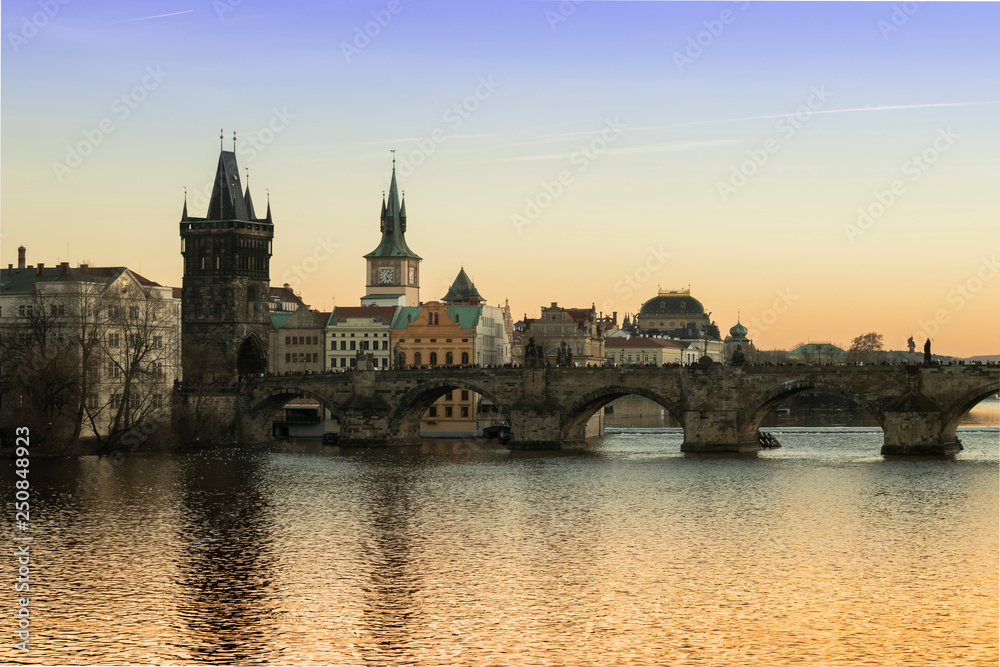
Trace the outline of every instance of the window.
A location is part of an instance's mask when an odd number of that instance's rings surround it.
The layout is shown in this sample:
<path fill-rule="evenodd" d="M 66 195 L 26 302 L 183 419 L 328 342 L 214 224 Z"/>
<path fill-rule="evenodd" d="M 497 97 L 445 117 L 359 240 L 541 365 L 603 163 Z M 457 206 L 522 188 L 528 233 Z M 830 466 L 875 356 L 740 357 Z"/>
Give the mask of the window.
<path fill-rule="evenodd" d="M 291 337 L 287 336 L 286 335 L 285 343 L 286 345 L 290 345 L 291 343 Z"/>
<path fill-rule="evenodd" d="M 290 353 L 286 353 L 285 356 L 285 361 L 286 363 L 290 363 L 291 361 L 291 357 Z"/>
<path fill-rule="evenodd" d="M 87 407 L 92 410 L 99 408 L 99 397 L 95 394 L 93 394 L 87 397 Z"/>
<path fill-rule="evenodd" d="M 437 415 L 437 409 L 435 406 L 431 406 L 428 410 L 428 417 L 436 417 Z"/>
<path fill-rule="evenodd" d="M 461 361 L 462 365 L 468 365 L 469 363 L 469 356 L 468 352 L 463 352 L 461 357 Z"/>
<path fill-rule="evenodd" d="M 451 406 L 447 406 L 446 408 L 445 406 L 445 418 L 449 418 L 453 417 L 453 409 Z"/>
<path fill-rule="evenodd" d="M 383 342 L 382 340 L 382 350 L 387 350 L 390 348 L 388 347 L 389 343 L 388 340 L 384 340 Z"/>
<path fill-rule="evenodd" d="M 388 368 L 388 358 L 382 358 L 381 361 L 381 367 L 384 368 Z"/>
<path fill-rule="evenodd" d="M 65 316 L 65 305 L 50 304 L 50 314 L 53 316 Z"/>
<path fill-rule="evenodd" d="M 452 339 L 446 339 L 447 344 L 452 342 Z"/>
<path fill-rule="evenodd" d="M 463 338 L 462 341 L 464 343 L 466 343 L 470 340 L 467 338 Z"/>
<path fill-rule="evenodd" d="M 163 347 L 162 340 L 162 335 L 155 335 L 152 339 L 153 343 L 152 347 L 158 349 Z"/>
<path fill-rule="evenodd" d="M 464 401 L 468 401 L 469 399 L 469 391 L 467 390 L 462 390 L 461 393 L 461 400 Z"/>
<path fill-rule="evenodd" d="M 437 365 L 438 361 L 437 360 L 437 353 L 435 352 L 431 352 L 429 356 L 429 362 L 431 366 Z"/>
<path fill-rule="evenodd" d="M 318 356 L 319 357 L 318 353 L 312 353 L 312 361 L 314 362 L 318 362 L 319 360 Z"/>
<path fill-rule="evenodd" d="M 434 338 L 430 339 L 431 344 L 432 343 L 436 343 L 437 341 L 437 339 L 432 339 Z"/>
<path fill-rule="evenodd" d="M 355 350 L 356 348 L 356 341 L 350 341 L 350 350 Z"/>
<path fill-rule="evenodd" d="M 108 345 L 111 347 L 119 347 L 120 343 L 120 334 L 116 333 L 109 333 L 108 336 Z"/>
<path fill-rule="evenodd" d="M 463 406 L 462 408 L 461 406 L 461 417 L 466 418 L 469 416 L 469 409 L 467 406 Z"/>
<path fill-rule="evenodd" d="M 439 315 L 438 313 L 434 313 L 434 323 L 436 326 L 439 322 Z"/>
<path fill-rule="evenodd" d="M 344 357 L 340 359 L 340 364 L 339 364 L 342 368 L 347 366 L 347 359 L 348 358 Z"/>
<path fill-rule="evenodd" d="M 121 398 L 120 394 L 116 393 L 112 395 L 110 401 L 110 407 L 115 410 L 117 410 L 121 402 Z"/>
<path fill-rule="evenodd" d="M 331 341 L 330 349 L 333 350 L 337 349 L 336 348 L 336 341 Z"/>
<path fill-rule="evenodd" d="M 432 313 L 428 313 L 428 324 L 433 324 L 433 315 Z"/>
<path fill-rule="evenodd" d="M 421 365 L 422 363 L 422 356 L 420 352 L 419 351 L 414 353 L 414 364 L 417 365 Z"/>
<path fill-rule="evenodd" d="M 452 401 L 453 399 L 453 393 L 454 392 L 450 391 L 445 394 L 445 400 L 448 401 Z"/>
<path fill-rule="evenodd" d="M 139 319 L 139 306 L 129 306 L 129 317 L 132 319 Z"/>

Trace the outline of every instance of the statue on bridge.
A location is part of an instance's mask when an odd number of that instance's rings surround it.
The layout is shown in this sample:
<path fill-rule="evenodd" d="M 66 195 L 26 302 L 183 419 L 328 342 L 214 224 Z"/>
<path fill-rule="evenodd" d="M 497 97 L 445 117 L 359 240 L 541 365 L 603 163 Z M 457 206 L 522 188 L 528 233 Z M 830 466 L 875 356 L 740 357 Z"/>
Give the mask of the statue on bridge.
<path fill-rule="evenodd" d="M 405 353 L 401 348 L 400 344 L 398 340 L 393 348 L 393 367 L 398 370 L 404 369 L 406 364 L 406 358 Z"/>
<path fill-rule="evenodd" d="M 908 346 L 908 351 L 912 354 L 915 350 L 915 344 L 914 340 L 912 336 L 910 336 L 907 342 Z"/>
<path fill-rule="evenodd" d="M 931 347 L 931 343 L 928 337 L 925 342 L 924 347 L 924 363 L 928 365 L 932 363 Z"/>
<path fill-rule="evenodd" d="M 524 362 L 525 366 L 531 368 L 544 367 L 545 363 L 543 347 L 536 344 L 534 338 L 530 337 L 525 349 Z"/>
<path fill-rule="evenodd" d="M 572 350 L 568 344 L 563 340 L 557 350 L 557 366 L 573 366 L 572 357 Z"/>
<path fill-rule="evenodd" d="M 738 344 L 732 356 L 730 361 L 731 365 L 736 366 L 741 366 L 745 364 L 745 356 L 742 350 L 741 345 Z"/>

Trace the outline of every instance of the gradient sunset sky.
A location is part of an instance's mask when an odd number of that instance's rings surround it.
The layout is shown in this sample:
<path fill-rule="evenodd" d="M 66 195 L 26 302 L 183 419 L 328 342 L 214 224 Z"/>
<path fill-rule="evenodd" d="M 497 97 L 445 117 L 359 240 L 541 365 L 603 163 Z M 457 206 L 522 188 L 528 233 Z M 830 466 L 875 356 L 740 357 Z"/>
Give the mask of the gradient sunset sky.
<path fill-rule="evenodd" d="M 2 179 L 0 261 L 15 264 L 18 244 L 28 247 L 28 262 L 129 266 L 161 284 L 181 285 L 179 219 L 186 185 L 190 215 L 204 216 L 218 155 L 220 127 L 248 173 L 255 206 L 262 215 L 269 189 L 275 226 L 271 284 L 291 283 L 315 309 L 357 304 L 365 289 L 363 256 L 379 243 L 379 206 L 396 149 L 398 181 L 406 194 L 409 246 L 422 257 L 421 299 L 439 299 L 463 265 L 490 304 L 510 303 L 516 320 L 550 303 L 631 314 L 662 289 L 690 288 L 725 332 L 741 318 L 760 349 L 788 348 L 805 341 L 829 341 L 846 348 L 859 333 L 880 331 L 891 349 L 931 336 L 936 354 L 1000 354 L 1000 160 L 1000 5 L 992 3 L 754 3 L 468 1 L 268 2 L 257 0 L 102 3 L 35 0 L 2 3 Z"/>

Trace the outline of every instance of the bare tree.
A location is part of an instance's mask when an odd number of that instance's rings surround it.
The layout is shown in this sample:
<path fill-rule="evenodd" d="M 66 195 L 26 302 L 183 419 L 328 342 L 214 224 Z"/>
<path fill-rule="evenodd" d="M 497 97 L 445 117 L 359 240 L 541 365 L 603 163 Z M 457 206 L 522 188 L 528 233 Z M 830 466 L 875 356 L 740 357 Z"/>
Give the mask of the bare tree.
<path fill-rule="evenodd" d="M 55 453 L 62 452 L 59 443 L 66 443 L 74 429 L 74 415 L 79 393 L 79 375 L 76 357 L 66 325 L 66 303 L 58 296 L 36 291 L 19 301 L 11 323 L 0 331 L 0 379 L 4 396 L 3 407 L 3 422 L 27 426 L 37 441 Z"/>
<path fill-rule="evenodd" d="M 856 337 L 852 342 L 847 355 L 847 361 L 850 363 L 877 363 L 885 359 L 885 354 L 883 350 L 883 335 L 875 332 L 870 332 Z"/>
<path fill-rule="evenodd" d="M 89 390 L 84 412 L 88 424 L 98 442 L 98 451 L 109 451 L 119 446 L 125 435 L 138 429 L 149 430 L 149 426 L 163 415 L 175 376 L 178 340 L 174 333 L 177 315 L 173 304 L 165 301 L 152 289 L 135 286 L 117 293 L 107 293 L 97 302 L 86 340 L 94 345 L 86 368 L 91 369 L 90 377 L 102 376 L 101 391 Z M 117 287 L 108 287 L 109 291 L 117 291 Z"/>

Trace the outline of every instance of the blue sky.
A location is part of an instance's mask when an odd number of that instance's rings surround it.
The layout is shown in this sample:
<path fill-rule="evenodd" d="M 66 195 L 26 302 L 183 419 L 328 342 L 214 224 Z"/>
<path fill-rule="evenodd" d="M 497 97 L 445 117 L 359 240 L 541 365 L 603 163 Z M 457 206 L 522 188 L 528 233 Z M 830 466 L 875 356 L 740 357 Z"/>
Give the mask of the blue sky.
<path fill-rule="evenodd" d="M 990 262 L 997 245 L 1000 66 L 1000 6 L 992 3 L 371 2 L 320 3 L 259 1 L 86 3 L 4 2 L 2 70 L 0 252 L 9 264 L 23 242 L 32 261 L 130 265 L 163 284 L 181 284 L 177 223 L 185 185 L 194 216 L 202 213 L 223 126 L 229 149 L 233 130 L 259 208 L 268 187 L 277 226 L 271 283 L 291 282 L 315 308 L 355 304 L 364 291 L 362 255 L 378 244 L 378 205 L 395 148 L 410 219 L 408 238 L 423 261 L 422 299 L 438 299 L 463 264 L 491 303 L 508 299 L 518 317 L 551 302 L 631 313 L 658 290 L 688 286 L 726 330 L 739 313 L 761 348 L 787 347 L 809 339 L 848 345 L 853 336 L 876 329 L 895 347 L 923 331 L 948 354 L 997 353 L 997 288 Z M 858 211 L 877 211 L 896 181 L 899 195 L 863 229 Z M 774 310 L 781 289 L 795 295 L 790 306 Z M 316 249 L 337 245 L 329 259 L 316 262 Z M 926 154 L 935 162 L 914 168 L 913 158 Z"/>

